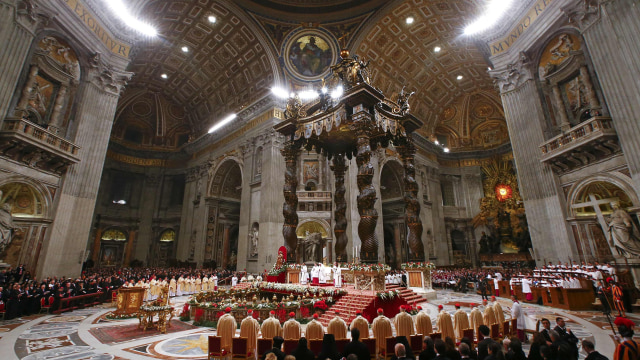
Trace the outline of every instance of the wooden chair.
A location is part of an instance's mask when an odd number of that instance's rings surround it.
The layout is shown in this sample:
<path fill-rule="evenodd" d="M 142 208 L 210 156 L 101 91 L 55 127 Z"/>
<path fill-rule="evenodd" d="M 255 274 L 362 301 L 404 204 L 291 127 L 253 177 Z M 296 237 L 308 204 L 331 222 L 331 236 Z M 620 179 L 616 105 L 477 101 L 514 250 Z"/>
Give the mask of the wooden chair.
<path fill-rule="evenodd" d="M 337 349 L 339 353 L 343 353 L 345 346 L 351 341 L 348 339 L 337 339 L 335 340 L 337 348 Z"/>
<path fill-rule="evenodd" d="M 512 332 L 510 328 L 510 324 L 508 320 L 505 320 L 503 324 L 503 337 L 507 337 L 512 335 Z"/>
<path fill-rule="evenodd" d="M 0 315 L 2 319 L 3 321 L 6 313 L 5 306 L 4 302 L 0 301 Z"/>
<path fill-rule="evenodd" d="M 376 339 L 374 338 L 367 338 L 365 339 L 361 339 L 360 341 L 367 346 L 368 350 L 369 349 L 371 360 L 376 360 L 377 358 L 377 354 L 376 356 L 377 351 L 376 346 Z"/>
<path fill-rule="evenodd" d="M 46 298 L 44 297 L 43 296 L 40 300 L 41 309 L 40 309 L 39 313 L 43 313 L 44 312 L 48 313 L 51 307 L 51 304 L 48 303 Z"/>
<path fill-rule="evenodd" d="M 429 335 L 434 341 L 438 339 L 441 339 L 442 338 L 442 334 L 439 332 L 435 332 Z"/>
<path fill-rule="evenodd" d="M 257 341 L 257 351 L 258 359 L 261 359 L 266 352 L 272 349 L 273 345 L 273 340 L 271 339 L 258 338 Z"/>
<path fill-rule="evenodd" d="M 232 340 L 232 352 L 231 350 L 232 359 L 239 359 L 246 360 L 253 355 L 247 345 L 247 338 L 243 337 L 237 338 L 235 336 Z"/>
<path fill-rule="evenodd" d="M 322 347 L 322 340 L 310 340 L 308 341 L 309 347 L 309 349 L 313 352 L 315 356 L 318 356 L 320 354 Z"/>
<path fill-rule="evenodd" d="M 212 358 L 219 358 L 223 356 L 222 354 L 221 337 L 217 336 L 209 336 L 208 339 L 208 360 Z"/>
<path fill-rule="evenodd" d="M 395 354 L 395 349 L 394 349 L 397 342 L 395 337 L 387 337 L 385 343 L 385 359 L 391 359 Z"/>
<path fill-rule="evenodd" d="M 484 339 L 484 336 L 478 329 L 477 334 L 477 338 L 476 343 L 478 343 Z"/>
<path fill-rule="evenodd" d="M 511 322 L 511 329 L 513 334 L 517 334 L 517 319 L 512 319 Z"/>
<path fill-rule="evenodd" d="M 463 330 L 463 337 L 465 337 L 469 339 L 473 346 L 474 337 L 474 333 L 473 329 L 470 328 L 468 329 Z"/>
<path fill-rule="evenodd" d="M 297 346 L 298 344 L 298 340 L 292 339 L 287 339 L 289 340 L 284 340 L 283 348 L 283 352 L 287 355 L 290 355 Z"/>
<path fill-rule="evenodd" d="M 112 290 L 111 297 L 111 301 L 112 303 L 116 303 L 117 301 L 117 290 Z"/>
<path fill-rule="evenodd" d="M 490 328 L 490 337 L 495 340 L 499 340 L 501 336 L 500 335 L 500 328 L 499 324 L 492 324 Z"/>
<path fill-rule="evenodd" d="M 418 355 L 422 350 L 423 336 L 419 334 L 417 335 L 411 335 L 409 338 L 409 343 L 414 353 L 414 355 Z"/>

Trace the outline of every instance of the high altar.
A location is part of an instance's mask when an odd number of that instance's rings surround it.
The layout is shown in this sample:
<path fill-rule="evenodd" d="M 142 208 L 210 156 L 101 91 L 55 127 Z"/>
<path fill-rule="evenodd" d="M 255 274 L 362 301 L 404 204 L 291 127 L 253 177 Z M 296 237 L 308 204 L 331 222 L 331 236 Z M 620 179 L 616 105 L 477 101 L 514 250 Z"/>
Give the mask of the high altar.
<path fill-rule="evenodd" d="M 298 157 L 302 149 L 324 154 L 332 162 L 331 169 L 335 176 L 334 209 L 335 259 L 339 262 L 347 262 L 347 222 L 346 217 L 347 203 L 345 197 L 345 172 L 347 168 L 345 159 L 356 158 L 358 195 L 356 204 L 360 218 L 357 232 L 361 242 L 359 257 L 363 263 L 378 263 L 378 240 L 375 233 L 376 224 L 379 216 L 374 206 L 378 191 L 373 185 L 374 170 L 371 160 L 374 151 L 379 147 L 386 148 L 392 144 L 399 153 L 404 169 L 405 220 L 408 228 L 409 261 L 425 261 L 422 237 L 423 226 L 419 217 L 420 205 L 417 198 L 418 188 L 415 178 L 414 156 L 416 151 L 411 136 L 412 132 L 422 126 L 422 122 L 410 113 L 409 98 L 414 93 L 404 93 L 404 87 L 393 102 L 369 82 L 368 64 L 356 56 L 350 57 L 349 50 L 341 50 L 341 62 L 331 67 L 332 73 L 325 88 L 325 81 L 317 99 L 303 105 L 297 94 L 288 100 L 284 120 L 274 128 L 288 139 L 282 152 L 286 163 L 284 192 L 285 202 L 283 208 L 284 219 L 283 234 L 290 262 L 300 262 L 300 254 L 296 252 L 297 240 L 296 229 L 298 225 L 297 167 Z"/>

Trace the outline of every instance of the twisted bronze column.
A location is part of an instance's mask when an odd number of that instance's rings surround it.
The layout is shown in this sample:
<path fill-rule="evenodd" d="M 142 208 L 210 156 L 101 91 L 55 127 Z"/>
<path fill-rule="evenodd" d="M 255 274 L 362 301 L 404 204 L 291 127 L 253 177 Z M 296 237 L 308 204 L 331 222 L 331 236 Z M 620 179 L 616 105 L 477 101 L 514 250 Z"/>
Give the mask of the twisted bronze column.
<path fill-rule="evenodd" d="M 334 196 L 335 208 L 334 212 L 335 220 L 334 230 L 335 238 L 335 253 L 337 262 L 346 262 L 348 261 L 346 248 L 348 240 L 346 234 L 347 221 L 346 218 L 346 207 L 344 177 L 345 177 L 346 167 L 344 155 L 340 154 L 335 156 L 332 161 L 331 170 L 333 171 L 335 178 L 335 189 Z"/>
<path fill-rule="evenodd" d="M 372 154 L 370 142 L 371 119 L 366 116 L 357 120 L 357 152 L 356 161 L 358 168 L 357 183 L 359 191 L 357 198 L 357 205 L 360 216 L 360 221 L 358 225 L 358 234 L 361 240 L 360 259 L 364 262 L 377 262 L 378 258 L 378 241 L 375 233 L 375 229 L 377 224 L 378 214 L 374 206 L 377 199 L 375 187 L 372 184 L 374 172 L 373 166 L 370 160 Z"/>
<path fill-rule="evenodd" d="M 296 191 L 298 183 L 297 178 L 297 159 L 300 152 L 299 146 L 290 140 L 281 151 L 281 153 L 285 159 L 286 168 L 285 169 L 285 182 L 283 191 L 285 200 L 283 207 L 284 222 L 283 227 L 283 234 L 286 250 L 287 248 L 287 262 L 298 262 L 296 251 L 297 245 L 297 239 L 296 230 L 298 223 L 298 217 L 297 213 L 298 199 Z"/>
<path fill-rule="evenodd" d="M 408 229 L 407 239 L 410 251 L 409 258 L 410 261 L 422 262 L 425 261 L 424 246 L 423 247 L 422 236 L 423 228 L 420 217 L 420 204 L 417 197 L 418 193 L 418 185 L 415 179 L 415 167 L 414 162 L 416 149 L 409 138 L 406 143 L 397 147 L 404 167 L 404 190 L 405 212 L 405 219 Z"/>

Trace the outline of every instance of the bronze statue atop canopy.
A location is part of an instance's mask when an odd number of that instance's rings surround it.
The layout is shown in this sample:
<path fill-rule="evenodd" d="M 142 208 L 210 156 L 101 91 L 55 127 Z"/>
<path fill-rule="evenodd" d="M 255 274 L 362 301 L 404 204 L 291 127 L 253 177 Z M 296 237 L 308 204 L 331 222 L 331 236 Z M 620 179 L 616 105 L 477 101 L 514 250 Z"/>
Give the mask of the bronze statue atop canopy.
<path fill-rule="evenodd" d="M 378 215 L 374 205 L 377 199 L 377 192 L 373 185 L 374 168 L 371 162 L 372 151 L 393 144 L 400 155 L 404 168 L 404 195 L 410 254 L 410 261 L 425 261 L 422 238 L 422 224 L 419 217 L 420 205 L 417 198 L 418 188 L 415 178 L 414 156 L 416 151 L 409 134 L 422 126 L 422 122 L 409 113 L 408 99 L 410 95 L 404 92 L 394 101 L 386 98 L 383 93 L 369 83 L 368 64 L 356 56 L 350 57 L 348 50 L 342 50 L 340 62 L 331 67 L 332 73 L 315 100 L 303 104 L 297 94 L 289 98 L 285 114 L 285 120 L 275 126 L 276 130 L 286 136 L 288 140 L 281 152 L 286 162 L 284 193 L 285 201 L 283 208 L 284 219 L 283 234 L 288 253 L 295 254 L 297 243 L 296 228 L 298 224 L 297 205 L 297 158 L 302 148 L 324 154 L 332 163 L 331 168 L 335 175 L 334 212 L 335 252 L 337 262 L 347 262 L 346 207 L 344 178 L 346 169 L 345 157 L 350 160 L 355 156 L 358 169 L 357 180 L 358 191 L 357 206 L 360 216 L 358 235 L 361 241 L 360 260 L 364 262 L 378 262 L 378 240 L 375 233 Z M 298 256 L 294 255 L 289 259 L 294 262 Z"/>

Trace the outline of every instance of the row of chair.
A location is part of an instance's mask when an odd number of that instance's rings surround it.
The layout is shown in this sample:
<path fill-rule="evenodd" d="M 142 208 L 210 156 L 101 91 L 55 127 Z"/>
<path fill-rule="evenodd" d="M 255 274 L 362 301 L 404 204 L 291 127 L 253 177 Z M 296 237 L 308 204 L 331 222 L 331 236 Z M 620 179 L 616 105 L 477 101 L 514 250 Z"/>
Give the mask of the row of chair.
<path fill-rule="evenodd" d="M 40 300 L 41 307 L 40 309 L 40 313 L 44 312 L 48 312 L 52 305 L 54 301 L 54 298 L 55 297 L 51 296 L 46 299 L 43 296 Z M 4 320 L 5 319 L 6 311 L 6 304 L 2 301 L 0 301 L 0 320 Z"/>
<path fill-rule="evenodd" d="M 208 355 L 208 359 L 231 355 L 232 359 L 246 359 L 253 356 L 247 345 L 247 338 L 237 337 L 232 338 L 232 349 L 222 349 L 221 337 L 215 336 L 209 336 L 208 344 L 209 348 Z M 500 324 L 493 324 L 490 328 L 491 330 L 490 337 L 496 340 L 509 336 L 514 335 L 517 327 L 517 319 L 503 322 L 501 330 Z M 422 351 L 423 335 L 417 334 L 409 337 L 409 343 L 416 357 Z M 257 348 L 258 358 L 262 358 L 262 355 L 273 348 L 273 340 L 260 338 L 257 341 Z M 394 354 L 394 349 L 397 342 L 395 337 L 387 337 L 384 348 L 384 359 L 390 359 Z M 360 339 L 369 349 L 372 360 L 376 360 L 376 340 L 373 338 Z M 484 339 L 483 335 L 478 331 L 476 340 L 474 329 L 467 329 L 463 331 L 463 336 L 477 343 Z M 298 345 L 298 340 L 284 340 L 282 351 L 286 354 L 292 353 Z M 321 351 L 323 340 L 308 340 L 308 348 L 317 356 Z M 338 351 L 342 353 L 344 348 L 350 340 L 348 339 L 336 339 L 336 344 Z M 442 338 L 442 334 L 438 331 L 429 335 L 434 341 Z"/>

